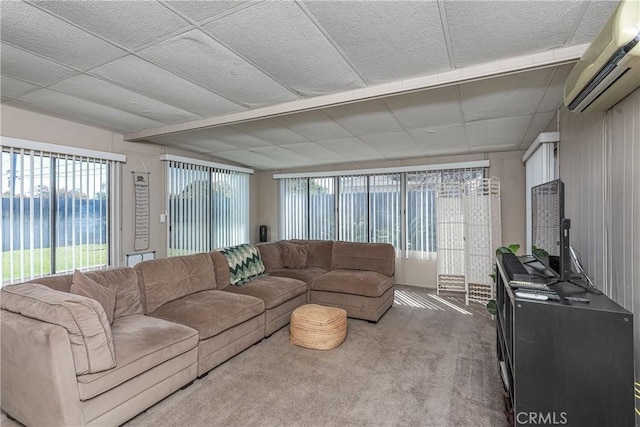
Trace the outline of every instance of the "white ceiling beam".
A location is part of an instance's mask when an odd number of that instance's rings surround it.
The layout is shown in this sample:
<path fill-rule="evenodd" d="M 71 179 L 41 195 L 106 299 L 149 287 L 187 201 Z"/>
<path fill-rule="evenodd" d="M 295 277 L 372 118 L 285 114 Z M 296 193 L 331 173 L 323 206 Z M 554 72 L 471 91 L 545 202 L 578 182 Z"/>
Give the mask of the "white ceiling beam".
<path fill-rule="evenodd" d="M 462 68 L 441 73 L 386 83 L 369 87 L 293 101 L 247 111 L 182 123 L 129 133 L 124 136 L 125 141 L 138 141 L 158 136 L 171 134 L 268 118 L 306 111 L 373 99 L 433 88 L 453 85 L 503 75 L 560 65 L 577 61 L 589 45 L 584 44 L 570 47 L 555 49 L 539 53 L 519 56 Z"/>

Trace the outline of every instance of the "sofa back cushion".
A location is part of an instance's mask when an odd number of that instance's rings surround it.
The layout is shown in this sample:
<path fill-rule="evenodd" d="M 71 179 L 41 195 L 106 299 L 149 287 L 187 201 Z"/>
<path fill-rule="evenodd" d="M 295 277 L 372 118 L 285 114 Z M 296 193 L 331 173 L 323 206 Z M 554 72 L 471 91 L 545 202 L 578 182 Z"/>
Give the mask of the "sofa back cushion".
<path fill-rule="evenodd" d="M 143 312 L 141 301 L 141 292 L 138 283 L 138 278 L 134 269 L 129 267 L 122 267 L 118 268 L 113 268 L 89 272 L 84 273 L 87 277 L 101 285 L 116 290 L 116 299 L 114 311 L 114 319 L 134 314 L 142 314 Z"/>
<path fill-rule="evenodd" d="M 107 287 L 101 285 L 91 279 L 78 270 L 75 270 L 73 275 L 72 284 L 70 291 L 73 294 L 84 296 L 95 300 L 99 302 L 103 308 L 111 325 L 113 323 L 113 319 L 116 297 L 116 291 Z"/>
<path fill-rule="evenodd" d="M 141 295 L 137 275 L 133 268 L 125 267 L 121 267 L 87 272 L 83 274 L 100 285 L 116 290 L 116 299 L 113 317 L 114 319 L 133 314 L 142 314 Z M 43 277 L 29 282 L 41 284 L 53 289 L 70 293 L 73 277 L 72 273 L 67 275 Z"/>
<path fill-rule="evenodd" d="M 307 262 L 309 250 L 308 244 L 304 243 L 295 243 L 287 241 L 281 242 L 282 263 L 285 268 L 302 269 L 307 267 Z"/>
<path fill-rule="evenodd" d="M 213 263 L 216 279 L 217 289 L 221 290 L 225 288 L 230 285 L 230 275 L 229 266 L 226 258 L 223 254 L 216 250 L 209 253 Z"/>
<path fill-rule="evenodd" d="M 137 273 L 145 305 L 145 313 L 152 312 L 163 304 L 200 291 L 217 288 L 216 279 L 212 260 L 208 253 L 190 255 L 144 261 L 136 265 L 134 269 Z"/>
<path fill-rule="evenodd" d="M 318 267 L 327 270 L 331 269 L 332 261 L 332 251 L 334 242 L 330 240 L 289 240 L 293 243 L 302 243 L 308 246 L 309 249 L 307 257 L 307 267 Z"/>
<path fill-rule="evenodd" d="M 282 261 L 282 250 L 280 242 L 269 242 L 265 243 L 259 243 L 255 245 L 260 253 L 266 272 L 277 270 L 284 268 Z"/>
<path fill-rule="evenodd" d="M 395 250 L 392 245 L 385 243 L 363 243 L 336 241 L 333 245 L 332 265 L 330 269 L 347 269 L 375 271 L 390 277 L 394 275 L 395 267 Z"/>
<path fill-rule="evenodd" d="M 230 280 L 230 284 L 235 285 L 241 285 L 249 281 L 253 278 L 258 277 L 265 274 L 265 268 L 258 250 L 255 246 L 248 244 L 242 244 L 218 250 L 226 258 L 229 268 Z"/>
<path fill-rule="evenodd" d="M 94 300 L 86 297 L 52 289 L 44 285 L 32 283 L 5 286 L 0 292 L 0 307 L 5 310 L 45 322 L 61 326 L 68 331 L 76 375 L 99 372 L 110 369 L 116 366 L 115 353 L 110 325 L 106 314 L 101 304 Z"/>

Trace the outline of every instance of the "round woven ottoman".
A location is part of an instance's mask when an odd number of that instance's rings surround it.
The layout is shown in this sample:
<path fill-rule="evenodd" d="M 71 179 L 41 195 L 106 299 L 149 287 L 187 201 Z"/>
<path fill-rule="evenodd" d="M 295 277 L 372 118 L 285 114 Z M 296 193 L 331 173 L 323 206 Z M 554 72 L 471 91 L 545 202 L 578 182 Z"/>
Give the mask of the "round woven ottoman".
<path fill-rule="evenodd" d="M 327 350 L 332 349 L 340 345 L 345 340 L 347 331 L 347 315 L 346 310 L 338 308 L 322 306 L 315 304 L 306 304 L 294 310 L 291 315 L 290 324 L 290 342 L 294 345 L 310 349 Z"/>

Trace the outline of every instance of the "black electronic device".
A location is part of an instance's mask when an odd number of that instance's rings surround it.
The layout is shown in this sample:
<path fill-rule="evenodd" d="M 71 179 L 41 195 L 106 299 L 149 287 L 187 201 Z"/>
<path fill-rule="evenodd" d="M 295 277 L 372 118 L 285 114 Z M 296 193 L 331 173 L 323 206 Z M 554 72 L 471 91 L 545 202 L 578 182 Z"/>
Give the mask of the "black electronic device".
<path fill-rule="evenodd" d="M 506 271 L 506 273 L 510 281 L 516 281 L 529 282 L 531 281 L 531 277 L 529 273 L 524 266 L 517 257 L 516 255 L 510 252 L 506 252 L 497 255 L 501 260 Z"/>
<path fill-rule="evenodd" d="M 259 228 L 259 241 L 262 242 L 266 242 L 268 241 L 268 237 L 267 234 L 268 230 L 266 225 L 260 225 Z"/>
<path fill-rule="evenodd" d="M 569 238 L 570 220 L 565 218 L 564 207 L 564 184 L 562 180 L 558 179 L 532 187 L 531 192 L 532 243 L 535 248 L 543 250 L 548 254 L 548 266 L 556 272 L 560 280 L 569 280 L 571 276 L 571 269 L 569 247 Z"/>
<path fill-rule="evenodd" d="M 535 249 L 544 250 L 548 255 L 548 259 L 537 258 L 557 274 L 557 278 L 552 282 L 547 284 L 550 286 L 556 283 L 563 282 L 571 283 L 588 291 L 597 294 L 602 294 L 591 282 L 573 281 L 572 264 L 572 254 L 570 244 L 570 236 L 571 220 L 565 217 L 564 205 L 565 187 L 562 180 L 558 179 L 532 187 L 531 192 L 532 243 Z M 537 251 L 533 249 L 533 255 L 537 257 Z"/>

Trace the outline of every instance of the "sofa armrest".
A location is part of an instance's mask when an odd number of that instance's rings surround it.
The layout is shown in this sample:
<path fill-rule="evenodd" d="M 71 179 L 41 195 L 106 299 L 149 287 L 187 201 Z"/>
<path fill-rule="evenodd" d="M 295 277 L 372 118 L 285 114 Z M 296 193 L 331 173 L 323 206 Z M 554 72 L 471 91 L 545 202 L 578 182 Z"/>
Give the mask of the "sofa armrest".
<path fill-rule="evenodd" d="M 10 415 L 25 425 L 85 425 L 84 416 L 81 408 L 70 340 L 67 332 L 63 327 L 30 318 L 4 310 L 0 310 L 1 338 L 0 343 L 0 367 L 1 407 Z"/>

